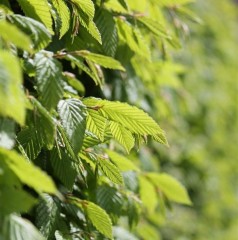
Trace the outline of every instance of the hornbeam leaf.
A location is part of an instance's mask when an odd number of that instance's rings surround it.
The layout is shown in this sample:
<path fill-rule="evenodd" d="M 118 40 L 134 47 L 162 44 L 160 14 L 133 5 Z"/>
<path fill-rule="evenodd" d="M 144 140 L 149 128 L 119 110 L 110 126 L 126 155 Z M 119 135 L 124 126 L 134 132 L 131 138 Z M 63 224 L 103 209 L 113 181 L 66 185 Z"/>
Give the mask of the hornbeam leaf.
<path fill-rule="evenodd" d="M 86 119 L 87 115 L 85 107 L 80 100 L 74 99 L 68 99 L 66 100 L 61 100 L 58 105 L 58 112 L 64 128 L 68 138 L 72 146 L 75 153 L 76 154 L 78 154 L 82 146 L 83 142 L 84 135 L 86 127 Z"/>
<path fill-rule="evenodd" d="M 44 48 L 48 45 L 51 39 L 51 36 L 49 32 L 43 24 L 31 18 L 15 14 L 13 15 L 9 15 L 9 18 L 13 24 L 14 24 L 25 33 L 30 37 L 34 45 L 34 48 L 36 51 Z"/>
<path fill-rule="evenodd" d="M 128 154 L 133 147 L 135 143 L 134 137 L 130 131 L 120 124 L 116 122 L 112 121 L 111 120 L 109 126 L 112 134 L 116 141 L 117 140 L 126 150 Z"/>
<path fill-rule="evenodd" d="M 22 75 L 19 62 L 17 58 L 9 52 L 0 50 L 0 57 L 1 55 L 0 62 L 0 115 L 10 117 L 23 126 L 25 119 L 25 101 L 24 92 L 22 88 Z"/>
<path fill-rule="evenodd" d="M 42 51 L 36 54 L 35 59 L 36 74 L 37 88 L 40 95 L 40 98 L 43 104 L 46 108 L 50 110 L 54 108 L 63 95 L 63 91 L 62 82 L 63 82 L 62 67 L 60 63 L 55 59 L 51 56 L 51 53 Z"/>
<path fill-rule="evenodd" d="M 35 240 L 44 240 L 44 238 L 33 224 L 29 221 L 23 218 L 12 214 L 10 215 L 4 219 L 3 226 L 3 239 L 10 240 L 24 240 L 28 239 Z"/>
<path fill-rule="evenodd" d="M 61 24 L 60 31 L 60 38 L 69 30 L 70 24 L 70 13 L 69 9 L 66 4 L 63 0 L 52 0 L 53 4 L 56 9 L 58 14 L 59 14 Z"/>
<path fill-rule="evenodd" d="M 2 159 L 15 174 L 20 180 L 23 183 L 31 187 L 37 192 L 41 193 L 42 192 L 46 192 L 54 194 L 58 191 L 57 190 L 53 182 L 49 176 L 37 167 L 30 163 L 23 157 L 14 151 L 10 151 L 5 149 L 0 148 L 0 159 Z"/>
<path fill-rule="evenodd" d="M 84 200 L 81 200 L 74 197 L 69 197 L 70 201 L 80 208 L 83 208 L 85 212 L 89 219 L 97 230 L 110 239 L 113 239 L 112 232 L 112 223 L 110 218 L 106 212 L 105 210 L 104 210 L 100 207 L 92 202 Z"/>
<path fill-rule="evenodd" d="M 163 131 L 155 121 L 146 113 L 142 110 L 137 108 L 138 107 L 131 106 L 126 103 L 119 102 L 115 102 L 94 98 L 85 98 L 83 101 L 84 104 L 89 107 L 97 107 L 99 112 L 105 117 L 120 124 L 131 131 L 132 133 L 136 133 L 142 135 L 149 135 L 153 136 L 163 144 L 167 144 L 167 142 Z"/>
<path fill-rule="evenodd" d="M 24 33 L 15 26 L 12 24 L 2 20 L 0 22 L 0 35 L 6 42 L 10 42 L 17 46 L 17 47 L 21 48 L 30 52 L 32 51 L 32 44 L 30 38 Z"/>
<path fill-rule="evenodd" d="M 185 204 L 189 205 L 193 204 L 192 203 L 186 190 L 184 186 L 177 180 L 171 176 L 167 174 L 163 173 L 162 174 L 154 173 L 147 173 L 146 175 L 150 181 L 164 193 L 168 198 L 169 199 L 176 202 Z"/>
<path fill-rule="evenodd" d="M 120 62 L 110 57 L 98 54 L 92 53 L 88 51 L 84 50 L 80 50 L 82 51 L 78 51 L 77 54 L 78 54 L 84 58 L 93 62 L 106 68 L 122 70 L 123 71 L 125 71 L 124 67 L 122 66 Z"/>
<path fill-rule="evenodd" d="M 17 0 L 26 16 L 42 22 L 53 35 L 54 33 L 52 27 L 52 20 L 50 12 L 50 7 L 47 1 L 48 0 Z"/>
<path fill-rule="evenodd" d="M 90 20 L 93 20 L 94 14 L 95 13 L 94 4 L 91 0 L 71 0 L 72 4 L 73 3 L 79 8 L 87 15 Z"/>
<path fill-rule="evenodd" d="M 108 160 L 106 159 L 99 159 L 98 164 L 101 171 L 113 182 L 117 184 L 124 184 L 122 175 L 121 175 L 120 171 L 117 166 L 116 166 Z"/>
<path fill-rule="evenodd" d="M 97 111 L 91 109 L 87 109 L 88 114 L 87 117 L 87 123 L 86 127 L 88 131 L 92 132 L 94 134 L 102 141 L 104 140 L 104 134 L 106 126 L 106 123 L 107 119 L 102 116 L 101 115 L 97 113 Z"/>
<path fill-rule="evenodd" d="M 124 156 L 113 151 L 111 151 L 107 149 L 106 152 L 110 158 L 118 167 L 121 171 L 128 171 L 132 170 L 140 172 L 138 171 L 140 171 L 138 167 L 130 160 Z"/>
<path fill-rule="evenodd" d="M 55 199 L 51 196 L 47 194 L 42 194 L 40 203 L 39 204 L 36 208 L 36 220 L 35 218 L 36 225 L 42 234 L 47 238 L 52 238 L 52 235 L 53 237 L 57 226 L 57 221 L 60 215 L 60 211 L 58 206 L 54 200 Z"/>

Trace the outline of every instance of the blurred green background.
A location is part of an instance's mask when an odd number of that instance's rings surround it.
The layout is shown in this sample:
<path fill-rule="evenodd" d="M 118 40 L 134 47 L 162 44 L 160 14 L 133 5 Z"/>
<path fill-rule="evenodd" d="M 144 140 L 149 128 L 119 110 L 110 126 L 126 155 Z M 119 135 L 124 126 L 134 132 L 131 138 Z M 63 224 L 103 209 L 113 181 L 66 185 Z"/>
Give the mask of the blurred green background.
<path fill-rule="evenodd" d="M 171 108 L 162 116 L 158 117 L 164 121 L 162 125 L 166 130 L 171 145 L 169 149 L 160 149 L 160 155 L 161 169 L 172 174 L 180 179 L 188 189 L 194 205 L 192 208 L 177 206 L 168 214 L 168 218 L 162 227 L 162 239 L 195 240 L 213 239 L 220 240 L 238 240 L 238 117 L 238 9 L 234 2 L 226 0 L 217 1 L 213 0 L 198 0 L 192 6 L 193 10 L 202 20 L 202 24 L 189 24 L 190 36 L 185 38 L 182 50 L 174 54 L 175 62 L 181 63 L 186 67 L 179 73 L 178 83 L 171 87 L 164 86 L 164 93 Z"/>

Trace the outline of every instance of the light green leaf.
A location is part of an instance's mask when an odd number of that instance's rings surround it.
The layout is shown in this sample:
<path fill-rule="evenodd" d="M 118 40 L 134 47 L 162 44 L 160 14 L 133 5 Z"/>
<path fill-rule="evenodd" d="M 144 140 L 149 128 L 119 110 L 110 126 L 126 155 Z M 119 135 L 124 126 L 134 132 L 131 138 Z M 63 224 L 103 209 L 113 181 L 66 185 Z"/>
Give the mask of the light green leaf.
<path fill-rule="evenodd" d="M 133 133 L 144 135 L 150 135 L 155 137 L 163 143 L 167 145 L 167 142 L 163 131 L 155 121 L 146 113 L 137 107 L 131 106 L 126 103 L 118 102 L 114 102 L 106 100 L 103 100 L 95 98 L 85 98 L 83 101 L 86 106 L 93 107 L 98 106 L 98 112 L 102 114 L 105 117 L 120 124 L 129 130 Z"/>
<path fill-rule="evenodd" d="M 143 176 L 141 176 L 143 175 L 139 176 L 139 187 L 140 197 L 144 205 L 150 214 L 154 212 L 156 207 L 158 203 L 157 195 L 155 187 L 152 183 Z"/>
<path fill-rule="evenodd" d="M 115 139 L 117 141 L 124 147 L 128 154 L 130 151 L 133 147 L 135 143 L 134 137 L 133 136 L 131 132 L 120 124 L 116 122 L 112 121 L 111 120 L 109 125 L 112 135 Z"/>
<path fill-rule="evenodd" d="M 170 175 L 164 173 L 160 174 L 156 173 L 148 173 L 147 176 L 153 184 L 161 190 L 168 198 L 169 199 L 176 202 L 185 204 L 189 205 L 193 204 L 192 203 L 186 190 L 183 185 Z"/>
<path fill-rule="evenodd" d="M 98 85 L 102 85 L 102 81 L 98 75 L 99 74 L 96 74 L 89 68 L 83 63 L 82 58 L 75 56 L 73 56 L 69 54 L 67 54 L 64 58 L 69 61 L 74 65 L 76 65 L 79 69 L 83 71 L 92 78 L 93 81 L 94 79 L 95 84 Z"/>
<path fill-rule="evenodd" d="M 105 159 L 99 159 L 98 161 L 98 165 L 101 171 L 113 182 L 117 184 L 124 184 L 122 175 L 121 174 L 119 169 L 112 163 L 109 160 Z"/>
<path fill-rule="evenodd" d="M 106 125 L 106 123 L 107 119 L 102 116 L 95 110 L 91 109 L 87 109 L 88 114 L 87 115 L 87 122 L 86 129 L 94 134 L 103 142 L 104 140 L 104 136 Z"/>
<path fill-rule="evenodd" d="M 22 88 L 22 75 L 20 65 L 16 57 L 10 53 L 6 51 L 0 50 L 0 57 L 1 55 L 0 62 L 0 115 L 10 117 L 20 124 L 23 125 L 25 121 L 25 99 L 24 92 Z"/>
<path fill-rule="evenodd" d="M 117 21 L 117 25 L 120 39 L 126 44 L 128 45 L 131 50 L 150 61 L 151 59 L 151 55 L 149 47 L 147 44 L 147 40 L 146 42 L 138 27 L 132 26 L 129 22 L 119 19 Z"/>
<path fill-rule="evenodd" d="M 85 200 L 81 201 L 83 200 L 76 201 L 79 199 L 74 198 L 74 203 L 80 207 L 81 208 L 83 208 L 87 215 L 89 219 L 97 230 L 103 234 L 110 239 L 113 239 L 112 234 L 112 223 L 110 218 L 106 212 L 100 207 L 92 202 L 90 202 Z"/>
<path fill-rule="evenodd" d="M 6 149 L 0 149 L 0 157 L 16 175 L 20 180 L 23 183 L 31 187 L 36 191 L 40 193 L 42 192 L 46 192 L 54 194 L 58 191 L 57 190 L 53 182 L 50 177 L 37 167 L 36 167 L 25 160 L 24 158 L 14 151 L 4 150 Z"/>
<path fill-rule="evenodd" d="M 18 27 L 31 38 L 34 45 L 34 48 L 36 51 L 44 48 L 48 45 L 51 40 L 51 36 L 49 32 L 43 24 L 31 18 L 22 16 L 20 15 L 15 14 L 13 15 L 9 15 L 9 18 L 13 24 L 14 24 Z"/>
<path fill-rule="evenodd" d="M 32 51 L 32 44 L 30 38 L 15 26 L 12 24 L 2 20 L 0 22 L 0 35 L 6 42 L 10 42 L 17 46 L 18 47 L 30 52 Z"/>
<path fill-rule="evenodd" d="M 37 88 L 38 92 L 39 92 L 42 103 L 47 109 L 51 110 L 56 107 L 57 103 L 61 99 L 63 95 L 63 91 L 62 82 L 63 81 L 62 68 L 61 64 L 57 60 L 53 58 L 50 52 L 47 52 L 43 51 L 36 54 L 35 59 L 36 74 Z"/>
<path fill-rule="evenodd" d="M 133 162 L 124 156 L 113 151 L 111 151 L 107 149 L 106 152 L 110 158 L 118 167 L 121 171 L 128 171 L 132 170 L 136 171 L 140 171 L 138 167 L 137 166 L 133 164 Z"/>
<path fill-rule="evenodd" d="M 62 0 L 52 0 L 53 4 L 56 9 L 58 14 L 59 14 L 61 24 L 60 33 L 60 38 L 69 30 L 70 24 L 70 12 L 68 7 L 64 1 Z"/>
<path fill-rule="evenodd" d="M 30 17 L 43 23 L 52 34 L 54 34 L 52 27 L 52 20 L 50 12 L 50 7 L 47 1 L 48 0 L 17 0 L 26 16 Z"/>
<path fill-rule="evenodd" d="M 86 119 L 87 115 L 85 107 L 80 100 L 74 99 L 69 99 L 65 100 L 61 100 L 58 105 L 58 112 L 64 128 L 68 138 L 71 143 L 72 147 L 76 155 L 79 152 L 82 146 L 83 142 L 84 135 L 86 127 Z"/>
<path fill-rule="evenodd" d="M 89 20 L 93 20 L 94 14 L 95 13 L 94 4 L 91 0 L 70 0 L 78 7 L 88 16 Z"/>
<path fill-rule="evenodd" d="M 9 240 L 28 240 L 26 239 L 35 240 L 44 240 L 44 238 L 39 232 L 35 226 L 29 221 L 21 217 L 12 214 L 5 218 L 3 225 L 3 233 L 4 239 Z"/>
<path fill-rule="evenodd" d="M 103 55 L 93 53 L 85 50 L 80 50 L 82 51 L 77 51 L 77 54 L 82 57 L 93 62 L 106 68 L 115 69 L 125 71 L 124 67 L 122 66 L 120 62 L 110 57 Z"/>
<path fill-rule="evenodd" d="M 158 23 L 158 22 L 151 19 L 147 17 L 138 17 L 137 20 L 141 23 L 156 36 L 166 38 L 170 38 L 171 40 L 171 36 L 168 35 L 167 31 L 164 26 Z"/>

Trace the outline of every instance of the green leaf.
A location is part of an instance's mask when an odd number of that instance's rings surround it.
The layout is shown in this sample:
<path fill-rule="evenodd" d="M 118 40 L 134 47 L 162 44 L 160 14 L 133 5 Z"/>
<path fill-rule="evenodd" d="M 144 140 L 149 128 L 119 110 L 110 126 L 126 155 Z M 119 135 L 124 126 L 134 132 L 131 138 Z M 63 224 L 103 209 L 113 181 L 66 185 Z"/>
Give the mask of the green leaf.
<path fill-rule="evenodd" d="M 44 240 L 44 238 L 39 232 L 33 224 L 29 221 L 16 215 L 11 214 L 6 218 L 5 219 L 3 225 L 3 233 L 4 239 L 9 240 L 28 240 L 26 239 L 35 240 Z"/>
<path fill-rule="evenodd" d="M 50 162 L 53 169 L 53 174 L 71 191 L 72 191 L 74 182 L 77 175 L 77 168 L 73 159 L 67 153 L 67 152 L 62 150 L 61 148 L 59 149 L 54 148 L 51 152 Z"/>
<path fill-rule="evenodd" d="M 79 69 L 83 71 L 93 79 L 96 85 L 102 85 L 102 82 L 99 76 L 89 68 L 83 63 L 82 58 L 70 55 L 71 54 L 67 54 L 64 58 L 69 61 L 74 65 L 76 65 Z"/>
<path fill-rule="evenodd" d="M 96 110 L 91 109 L 87 109 L 87 122 L 86 129 L 94 134 L 103 142 L 104 140 L 104 136 L 106 125 L 106 118 L 105 118 L 99 114 L 98 113 Z"/>
<path fill-rule="evenodd" d="M 36 120 L 36 128 L 37 130 L 41 135 L 44 140 L 43 143 L 50 151 L 52 149 L 54 144 L 56 132 L 56 125 L 55 127 L 56 121 L 50 114 L 35 98 L 31 97 L 30 99 L 34 106 L 34 114 L 37 115 Z"/>
<path fill-rule="evenodd" d="M 63 93 L 62 80 L 63 82 L 62 68 L 61 64 L 55 59 L 52 56 L 50 52 L 47 52 L 43 51 L 41 52 L 36 54 L 35 59 L 36 75 L 37 87 L 42 103 L 46 108 L 50 110 L 56 107 L 57 104 L 62 97 Z"/>
<path fill-rule="evenodd" d="M 99 159 L 98 164 L 99 167 L 102 172 L 113 182 L 117 184 L 124 184 L 122 175 L 121 174 L 119 169 L 112 163 L 109 160 L 105 159 Z"/>
<path fill-rule="evenodd" d="M 100 9 L 97 13 L 95 17 L 95 22 L 101 34 L 102 42 L 102 48 L 104 53 L 109 56 L 113 57 L 115 54 L 117 49 L 118 41 L 118 36 L 116 24 L 114 19 L 112 13 L 103 9 Z"/>
<path fill-rule="evenodd" d="M 90 20 L 93 20 L 94 14 L 95 13 L 94 4 L 91 0 L 71 0 L 72 2 L 73 3 L 79 8 L 87 15 Z"/>
<path fill-rule="evenodd" d="M 8 186 L 4 185 L 6 186 L 1 186 L 0 192 L 1 196 L 0 205 L 0 209 L 2 214 L 7 214 L 15 212 L 20 212 L 25 213 L 29 211 L 33 206 L 36 202 L 36 200 L 29 194 L 21 189 L 18 189 L 14 186 Z"/>
<path fill-rule="evenodd" d="M 20 124 L 23 125 L 25 121 L 25 98 L 24 93 L 22 87 L 22 75 L 20 67 L 18 60 L 15 56 L 10 53 L 6 51 L 0 50 L 0 57 L 1 55 L 0 62 L 0 115 L 10 117 Z"/>
<path fill-rule="evenodd" d="M 115 139 L 116 140 L 124 147 L 128 154 L 130 151 L 133 147 L 135 143 L 134 138 L 131 132 L 120 124 L 116 123 L 118 122 L 110 121 L 110 122 L 109 126 L 112 134 Z"/>
<path fill-rule="evenodd" d="M 117 25 L 120 39 L 128 45 L 131 50 L 150 61 L 151 61 L 151 55 L 149 47 L 147 44 L 147 40 L 146 42 L 138 27 L 132 26 L 129 22 L 119 19 L 117 21 Z"/>
<path fill-rule="evenodd" d="M 32 127 L 27 127 L 18 133 L 17 138 L 21 145 L 24 149 L 27 156 L 30 160 L 34 160 L 39 154 L 44 144 L 44 139 L 42 138 L 42 134 L 35 128 L 31 126 Z"/>
<path fill-rule="evenodd" d="M 160 174 L 156 173 L 148 173 L 147 176 L 153 184 L 161 190 L 168 198 L 169 199 L 176 202 L 185 204 L 190 205 L 192 205 L 192 203 L 186 190 L 183 185 L 170 175 L 164 173 Z"/>
<path fill-rule="evenodd" d="M 93 62 L 106 68 L 114 69 L 119 70 L 125 71 L 124 67 L 122 66 L 120 62 L 110 57 L 98 54 L 92 53 L 88 51 L 84 50 L 80 50 L 82 51 L 77 51 L 77 54 L 82 57 Z"/>
<path fill-rule="evenodd" d="M 124 156 L 117 153 L 113 151 L 111 151 L 107 149 L 106 152 L 110 158 L 117 166 L 121 171 L 128 171 L 132 170 L 136 171 L 140 171 L 138 167 L 130 160 Z"/>
<path fill-rule="evenodd" d="M 141 23 L 142 23 L 144 27 L 145 27 L 150 31 L 156 36 L 160 37 L 167 38 L 171 39 L 171 36 L 168 35 L 167 31 L 164 26 L 158 23 L 158 21 L 155 21 L 147 17 L 138 17 L 137 20 Z"/>
<path fill-rule="evenodd" d="M 49 32 L 44 25 L 37 21 L 31 18 L 22 16 L 21 15 L 13 14 L 15 15 L 10 15 L 9 18 L 13 24 L 20 28 L 20 29 L 30 37 L 34 45 L 34 48 L 36 51 L 44 48 L 48 45 L 51 40 L 51 36 Z"/>
<path fill-rule="evenodd" d="M 44 194 L 41 196 L 41 200 L 39 204 L 36 209 L 36 220 L 35 218 L 36 225 L 42 234 L 47 238 L 52 238 L 53 236 L 57 226 L 57 222 L 60 215 L 60 210 L 58 207 L 58 206 L 54 200 L 51 196 L 47 194 Z"/>
<path fill-rule="evenodd" d="M 15 142 L 15 125 L 13 121 L 9 119 L 4 118 L 0 118 L 0 147 L 4 147 L 5 148 L 10 149 L 14 146 Z"/>
<path fill-rule="evenodd" d="M 133 133 L 144 135 L 149 135 L 153 136 L 162 143 L 167 144 L 167 142 L 163 130 L 159 126 L 148 114 L 141 110 L 133 106 L 128 105 L 127 103 L 115 102 L 93 98 L 85 98 L 83 101 L 86 106 L 93 107 L 98 106 L 98 112 L 102 114 L 105 117 L 120 124 L 129 130 Z"/>
<path fill-rule="evenodd" d="M 97 230 L 103 234 L 110 239 L 113 239 L 112 234 L 112 223 L 110 218 L 106 212 L 100 207 L 92 202 L 91 202 L 84 200 L 80 200 L 76 198 L 71 198 L 71 201 L 75 204 L 81 208 L 83 208 L 89 219 Z"/>
<path fill-rule="evenodd" d="M 12 24 L 2 20 L 0 22 L 0 35 L 6 42 L 10 42 L 17 46 L 18 47 L 30 52 L 32 51 L 32 44 L 30 38 L 15 26 Z"/>
<path fill-rule="evenodd" d="M 158 203 L 157 195 L 156 190 L 153 184 L 147 179 L 143 176 L 139 176 L 139 187 L 140 197 L 144 205 L 150 214 L 154 212 L 156 207 Z"/>
<path fill-rule="evenodd" d="M 70 25 L 70 12 L 68 7 L 64 1 L 62 0 L 52 0 L 53 4 L 56 9 L 58 14 L 59 14 L 61 24 L 60 33 L 60 38 L 62 38 L 69 29 Z"/>
<path fill-rule="evenodd" d="M 14 151 L 4 150 L 6 149 L 0 149 L 0 157 L 7 165 L 16 175 L 20 180 L 23 183 L 31 187 L 36 191 L 40 193 L 42 192 L 46 192 L 54 194 L 57 192 L 56 188 L 53 182 L 50 177 L 37 167 L 36 167 L 25 160 L 24 158 Z"/>
<path fill-rule="evenodd" d="M 34 0 L 17 0 L 26 16 L 30 17 L 43 23 L 52 34 L 54 34 L 52 27 L 52 20 L 50 12 L 50 7 L 47 1 L 48 0 L 40 0 L 42 1 Z"/>
<path fill-rule="evenodd" d="M 76 155 L 79 152 L 82 146 L 83 142 L 84 135 L 86 127 L 86 120 L 87 114 L 85 110 L 85 107 L 80 100 L 74 99 L 69 99 L 65 100 L 61 100 L 58 105 L 58 111 L 61 121 L 66 133 Z"/>

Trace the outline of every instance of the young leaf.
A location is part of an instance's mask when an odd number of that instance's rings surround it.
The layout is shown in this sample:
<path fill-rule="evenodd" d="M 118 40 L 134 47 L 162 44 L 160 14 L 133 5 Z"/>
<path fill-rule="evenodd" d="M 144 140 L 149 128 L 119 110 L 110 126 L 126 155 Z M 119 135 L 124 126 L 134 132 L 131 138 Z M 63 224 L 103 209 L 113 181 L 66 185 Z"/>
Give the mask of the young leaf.
<path fill-rule="evenodd" d="M 122 175 L 121 174 L 119 169 L 112 163 L 108 160 L 104 159 L 99 159 L 98 164 L 99 167 L 102 172 L 113 182 L 117 184 L 124 184 Z"/>
<path fill-rule="evenodd" d="M 59 36 L 61 39 L 64 34 L 69 30 L 70 24 L 70 12 L 68 7 L 64 1 L 62 0 L 52 0 L 52 2 L 57 11 L 57 12 L 59 15 L 61 24 L 60 31 L 60 36 Z"/>
<path fill-rule="evenodd" d="M 192 203 L 186 190 L 183 185 L 170 175 L 164 173 L 160 174 L 156 173 L 148 173 L 147 176 L 151 182 L 163 192 L 168 198 L 169 199 L 176 202 L 185 204 L 189 205 L 193 204 Z"/>
<path fill-rule="evenodd" d="M 120 124 L 116 122 L 112 121 L 111 120 L 109 126 L 112 134 L 115 139 L 116 140 L 124 147 L 128 154 L 130 151 L 133 147 L 135 143 L 134 138 L 131 132 L 123 126 Z"/>
<path fill-rule="evenodd" d="M 43 104 L 46 108 L 50 110 L 54 108 L 63 95 L 63 89 L 62 84 L 63 78 L 62 71 L 62 67 L 61 65 L 56 59 L 52 58 L 51 53 L 42 51 L 36 54 L 35 59 L 36 74 L 37 88 L 39 92 L 41 100 Z"/>
<path fill-rule="evenodd" d="M 150 135 L 160 139 L 161 143 L 167 144 L 167 142 L 162 129 L 159 126 L 148 114 L 141 110 L 133 106 L 128 105 L 127 103 L 115 102 L 93 98 L 85 98 L 83 101 L 86 106 L 93 107 L 98 106 L 98 112 L 108 119 L 119 123 L 126 128 L 128 128 L 131 132 L 143 135 Z"/>
<path fill-rule="evenodd" d="M 71 0 L 72 2 L 73 3 L 79 8 L 88 16 L 89 20 L 93 20 L 94 14 L 95 13 L 94 4 L 91 0 Z"/>
<path fill-rule="evenodd" d="M 136 171 L 140 171 L 138 167 L 132 163 L 132 161 L 128 159 L 124 156 L 117 153 L 113 151 L 111 151 L 107 149 L 106 152 L 110 158 L 118 167 L 121 171 L 128 171 L 132 170 Z"/>
<path fill-rule="evenodd" d="M 82 146 L 83 142 L 84 135 L 86 127 L 86 118 L 87 114 L 85 110 L 85 107 L 80 100 L 74 99 L 69 99 L 65 100 L 61 100 L 58 105 L 58 112 L 64 128 L 68 138 L 72 146 L 75 153 L 76 155 L 79 152 Z"/>
<path fill-rule="evenodd" d="M 110 239 L 113 239 L 112 234 L 112 223 L 110 218 L 106 212 L 100 207 L 92 202 L 84 200 L 80 200 L 76 198 L 70 197 L 71 202 L 80 207 L 81 208 L 83 208 L 89 219 L 97 230 L 103 234 Z"/>
<path fill-rule="evenodd" d="M 54 33 L 52 27 L 52 20 L 50 12 L 50 8 L 48 3 L 47 0 L 40 0 L 42 1 L 34 0 L 17 0 L 26 16 L 37 20 L 42 22 L 52 34 Z"/>
<path fill-rule="evenodd" d="M 156 190 L 153 184 L 147 179 L 142 175 L 140 176 L 139 177 L 139 187 L 140 197 L 144 205 L 150 214 L 154 212 L 156 207 L 158 203 L 157 195 Z"/>
<path fill-rule="evenodd" d="M 9 52 L 0 49 L 0 57 L 1 55 L 0 62 L 0 115 L 10 117 L 20 124 L 23 125 L 25 121 L 25 100 L 24 93 L 22 87 L 22 75 L 19 62 L 17 58 Z"/>
<path fill-rule="evenodd" d="M 86 129 L 94 134 L 103 142 L 104 138 L 104 135 L 106 126 L 106 122 L 107 120 L 96 111 L 91 109 L 87 109 L 87 122 Z"/>
<path fill-rule="evenodd" d="M 21 181 L 23 183 L 31 187 L 36 191 L 40 193 L 42 192 L 46 192 L 50 193 L 55 194 L 57 190 L 51 178 L 38 168 L 28 162 L 20 155 L 14 151 L 4 150 L 6 149 L 0 149 L 0 157 L 15 174 Z"/>
<path fill-rule="evenodd" d="M 98 54 L 92 53 L 88 51 L 84 50 L 80 50 L 82 51 L 78 51 L 77 54 L 78 54 L 84 58 L 93 62 L 106 68 L 115 69 L 123 71 L 125 71 L 124 67 L 121 64 L 121 63 L 114 59 L 110 57 Z"/>

